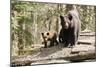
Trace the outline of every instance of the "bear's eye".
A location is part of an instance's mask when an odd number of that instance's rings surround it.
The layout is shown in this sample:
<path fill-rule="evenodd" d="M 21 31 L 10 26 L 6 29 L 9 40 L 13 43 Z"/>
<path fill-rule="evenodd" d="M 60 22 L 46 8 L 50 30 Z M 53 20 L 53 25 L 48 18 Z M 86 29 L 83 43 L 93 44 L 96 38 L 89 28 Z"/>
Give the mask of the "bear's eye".
<path fill-rule="evenodd" d="M 44 33 L 40 33 L 43 35 L 44 35 Z"/>
<path fill-rule="evenodd" d="M 49 33 L 46 34 L 49 35 Z"/>

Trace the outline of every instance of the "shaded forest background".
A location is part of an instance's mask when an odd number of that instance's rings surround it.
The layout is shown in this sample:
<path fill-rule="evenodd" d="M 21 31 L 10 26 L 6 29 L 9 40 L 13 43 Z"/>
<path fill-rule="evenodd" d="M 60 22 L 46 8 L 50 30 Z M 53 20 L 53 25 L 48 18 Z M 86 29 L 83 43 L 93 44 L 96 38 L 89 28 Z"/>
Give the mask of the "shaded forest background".
<path fill-rule="evenodd" d="M 31 49 L 31 45 L 32 46 L 35 44 L 41 44 L 41 32 L 44 32 L 50 30 L 57 31 L 57 33 L 59 33 L 60 27 L 60 23 L 59 16 L 62 15 L 66 15 L 68 11 L 72 8 L 72 5 L 70 4 L 56 4 L 44 3 L 24 2 L 13 0 L 11 2 L 11 50 L 12 56 L 22 55 L 25 54 L 21 51 Z M 80 15 L 81 25 L 81 31 L 85 30 L 86 29 L 90 30 L 94 32 L 95 32 L 95 27 L 96 19 L 95 15 L 96 17 L 96 8 L 95 6 L 83 5 L 76 5 Z"/>

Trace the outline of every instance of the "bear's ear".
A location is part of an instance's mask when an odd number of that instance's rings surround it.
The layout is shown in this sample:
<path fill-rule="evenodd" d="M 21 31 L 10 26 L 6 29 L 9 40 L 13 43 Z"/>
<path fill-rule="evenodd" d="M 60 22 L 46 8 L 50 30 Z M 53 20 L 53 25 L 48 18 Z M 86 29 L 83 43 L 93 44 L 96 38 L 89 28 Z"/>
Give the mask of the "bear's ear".
<path fill-rule="evenodd" d="M 65 18 L 61 15 L 60 14 L 60 19 L 63 20 Z"/>
<path fill-rule="evenodd" d="M 71 14 L 68 14 L 68 19 L 71 21 L 73 18 Z"/>
<path fill-rule="evenodd" d="M 43 35 L 44 35 L 44 33 L 40 33 Z"/>
<path fill-rule="evenodd" d="M 49 36 L 49 32 L 47 32 L 48 37 Z"/>

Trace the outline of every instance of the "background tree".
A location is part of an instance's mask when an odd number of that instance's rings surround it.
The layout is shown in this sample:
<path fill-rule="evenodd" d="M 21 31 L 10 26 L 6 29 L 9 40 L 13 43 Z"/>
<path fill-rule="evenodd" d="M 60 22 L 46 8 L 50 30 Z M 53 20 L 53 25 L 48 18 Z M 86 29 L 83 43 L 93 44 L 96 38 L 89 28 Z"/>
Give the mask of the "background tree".
<path fill-rule="evenodd" d="M 38 44 L 36 45 L 41 44 L 41 32 L 44 32 L 50 30 L 57 31 L 57 33 L 59 33 L 60 27 L 60 21 L 59 16 L 62 15 L 66 15 L 69 10 L 71 10 L 72 6 L 71 4 L 53 4 L 43 3 L 25 2 L 13 0 L 11 2 L 11 35 L 12 45 L 11 43 L 12 49 L 12 55 L 21 55 L 26 53 L 22 52 L 27 48 L 29 48 L 32 46 L 30 45 Z M 84 29 L 88 29 L 94 32 L 95 32 L 95 21 L 96 23 L 95 18 L 96 20 L 95 6 L 81 5 L 76 5 L 80 15 L 81 23 L 81 31 L 86 30 Z"/>

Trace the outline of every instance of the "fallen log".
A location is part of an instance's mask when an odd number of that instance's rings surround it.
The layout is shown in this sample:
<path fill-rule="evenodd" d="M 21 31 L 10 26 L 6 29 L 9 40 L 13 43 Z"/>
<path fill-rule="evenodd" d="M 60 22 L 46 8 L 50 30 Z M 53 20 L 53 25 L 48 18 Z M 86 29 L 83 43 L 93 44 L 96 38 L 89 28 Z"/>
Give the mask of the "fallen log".
<path fill-rule="evenodd" d="M 78 45 L 75 48 L 72 49 L 71 54 L 69 58 L 70 61 L 83 61 L 83 60 L 94 59 L 96 58 L 96 50 L 95 49 L 95 47 L 92 44 L 90 47 L 89 45 Z M 77 54 L 76 53 L 77 53 Z M 76 55 L 75 54 L 76 54 Z"/>
<path fill-rule="evenodd" d="M 95 51 L 91 51 L 87 52 L 79 52 L 78 54 L 74 55 L 70 55 L 70 57 L 65 58 L 67 59 L 74 62 L 78 61 L 82 61 L 92 59 L 96 59 L 96 55 Z"/>
<path fill-rule="evenodd" d="M 86 46 L 80 45 L 81 46 L 78 45 L 73 48 L 64 48 L 60 46 L 61 47 L 57 46 L 49 48 L 43 48 L 39 51 L 38 52 L 31 55 L 25 56 L 20 57 L 12 59 L 12 62 L 11 60 L 12 65 L 16 66 L 25 65 L 31 65 L 32 62 L 34 64 L 38 62 L 38 64 L 46 64 L 43 62 L 49 60 L 47 61 L 55 60 L 63 60 L 61 59 L 68 61 L 74 61 L 72 62 L 76 61 L 80 61 L 92 59 L 95 59 L 96 57 L 95 47 L 90 45 L 84 45 Z M 50 62 L 45 62 L 48 63 Z M 55 63 L 57 62 L 52 62 Z"/>

